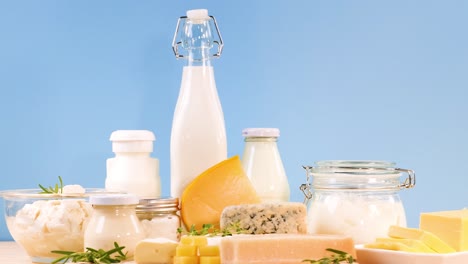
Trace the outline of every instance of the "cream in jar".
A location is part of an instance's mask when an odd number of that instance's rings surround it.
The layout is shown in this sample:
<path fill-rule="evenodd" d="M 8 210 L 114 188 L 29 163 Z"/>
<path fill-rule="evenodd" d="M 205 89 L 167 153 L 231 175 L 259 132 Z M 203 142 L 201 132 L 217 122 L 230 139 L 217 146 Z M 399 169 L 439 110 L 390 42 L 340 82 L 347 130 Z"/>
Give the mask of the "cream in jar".
<path fill-rule="evenodd" d="M 414 171 L 396 168 L 393 163 L 378 161 L 322 161 L 311 167 L 306 167 L 308 183 L 301 187 L 309 200 L 308 209 L 308 232 L 318 234 L 342 234 L 351 236 L 356 244 L 370 243 L 377 237 L 383 237 L 387 235 L 389 226 L 393 225 L 406 226 L 406 219 L 404 207 L 398 193 L 400 189 L 413 187 L 415 183 Z M 408 177 L 404 183 L 400 182 L 401 172 L 407 173 Z M 308 192 L 312 188 L 312 193 Z"/>
<path fill-rule="evenodd" d="M 110 250 L 114 248 L 114 242 L 116 242 L 121 246 L 125 246 L 124 253 L 127 252 L 127 259 L 132 260 L 137 243 L 145 238 L 144 232 L 139 220 L 136 215 L 136 207 L 139 202 L 138 196 L 129 194 L 109 194 L 107 195 L 96 195 L 90 197 L 90 202 L 93 207 L 93 213 L 85 232 L 84 237 L 84 246 L 96 249 L 102 249 L 106 251 Z"/>

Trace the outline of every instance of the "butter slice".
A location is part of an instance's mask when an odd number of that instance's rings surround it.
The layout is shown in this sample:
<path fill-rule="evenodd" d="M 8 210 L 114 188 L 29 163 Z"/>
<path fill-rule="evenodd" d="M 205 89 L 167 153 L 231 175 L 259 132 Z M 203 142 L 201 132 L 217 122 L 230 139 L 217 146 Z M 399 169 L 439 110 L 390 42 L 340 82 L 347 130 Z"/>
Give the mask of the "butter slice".
<path fill-rule="evenodd" d="M 459 251 L 468 251 L 468 209 L 464 209 L 460 210 L 446 211 L 426 213 L 421 213 L 420 218 L 420 229 L 433 233 L 444 241 L 456 250 Z"/>
<path fill-rule="evenodd" d="M 393 241 L 394 242 L 379 242 L 369 243 L 364 245 L 365 248 L 382 249 L 389 250 L 400 251 L 416 253 L 418 252 L 417 250 L 402 243 Z"/>
<path fill-rule="evenodd" d="M 418 229 L 412 228 L 408 228 L 397 226 L 390 226 L 389 230 L 388 235 L 393 238 L 397 238 L 412 239 L 419 240 L 438 253 L 452 253 L 456 252 L 455 249 L 450 246 L 435 235 L 429 232 Z"/>
<path fill-rule="evenodd" d="M 141 241 L 136 245 L 134 259 L 136 263 L 141 264 L 173 264 L 173 258 L 176 252 L 177 242 L 167 239 L 161 238 L 156 239 L 146 239 Z"/>
<path fill-rule="evenodd" d="M 391 244 L 398 243 L 398 245 L 402 244 L 411 249 L 408 250 L 407 251 L 405 247 L 401 247 L 404 248 L 401 250 L 410 252 L 431 253 L 436 253 L 435 251 L 419 240 L 412 239 L 394 238 L 377 238 L 375 243 L 384 243 Z"/>

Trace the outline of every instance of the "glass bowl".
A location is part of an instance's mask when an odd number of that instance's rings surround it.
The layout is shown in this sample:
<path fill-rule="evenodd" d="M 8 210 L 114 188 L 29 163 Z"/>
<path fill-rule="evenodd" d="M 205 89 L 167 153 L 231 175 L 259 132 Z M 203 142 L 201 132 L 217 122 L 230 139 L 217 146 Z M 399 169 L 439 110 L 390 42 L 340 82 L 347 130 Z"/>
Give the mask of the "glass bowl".
<path fill-rule="evenodd" d="M 84 232 L 92 211 L 92 207 L 88 202 L 89 197 L 94 194 L 99 194 L 116 193 L 107 191 L 103 189 L 87 188 L 84 193 L 48 194 L 40 194 L 41 189 L 29 189 L 2 191 L 0 195 L 4 199 L 5 217 L 8 229 L 15 241 L 22 246 L 31 258 L 33 263 L 50 263 L 61 255 L 51 253 L 52 250 L 75 251 L 82 252 L 84 249 Z"/>

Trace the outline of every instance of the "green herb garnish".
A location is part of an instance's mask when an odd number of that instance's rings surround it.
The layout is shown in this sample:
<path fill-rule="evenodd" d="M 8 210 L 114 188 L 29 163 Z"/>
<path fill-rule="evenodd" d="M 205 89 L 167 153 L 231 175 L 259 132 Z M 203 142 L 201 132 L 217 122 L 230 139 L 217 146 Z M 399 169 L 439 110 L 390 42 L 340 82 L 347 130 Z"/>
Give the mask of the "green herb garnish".
<path fill-rule="evenodd" d="M 312 264 L 337 264 L 342 263 L 342 262 L 351 264 L 356 262 L 354 261 L 356 261 L 353 257 L 353 256 L 345 252 L 339 250 L 328 248 L 325 250 L 332 252 L 333 254 L 329 257 L 322 258 L 318 260 L 312 260 L 308 259 L 301 261 L 304 262 L 308 262 Z"/>
<path fill-rule="evenodd" d="M 119 246 L 117 242 L 114 242 L 114 248 L 108 251 L 105 251 L 102 249 L 97 250 L 92 248 L 86 248 L 86 252 L 82 252 L 62 251 L 59 250 L 51 251 L 53 253 L 60 254 L 65 256 L 57 259 L 52 262 L 52 264 L 59 263 L 65 263 L 70 260 L 72 262 L 84 262 L 104 264 L 105 263 L 119 263 L 124 260 L 126 260 L 126 252 L 125 254 L 121 251 L 126 247 L 122 246 Z M 110 256 L 116 252 L 117 256 Z"/>
<path fill-rule="evenodd" d="M 59 182 L 60 183 L 56 183 L 54 187 L 51 186 L 46 188 L 40 184 L 39 185 L 40 189 L 42 189 L 42 193 L 41 191 L 40 194 L 58 194 L 63 193 L 63 182 L 61 176 L 58 176 Z"/>
<path fill-rule="evenodd" d="M 240 223 L 236 222 L 237 223 L 231 223 L 229 226 L 222 229 L 216 229 L 213 224 L 203 224 L 201 229 L 197 230 L 193 224 L 187 232 L 184 232 L 183 228 L 178 228 L 177 231 L 179 234 L 183 235 L 183 234 L 191 236 L 201 236 L 205 235 L 214 236 L 220 235 L 223 237 L 227 236 L 231 236 L 234 234 L 240 234 L 245 233 L 244 228 L 240 227 Z"/>

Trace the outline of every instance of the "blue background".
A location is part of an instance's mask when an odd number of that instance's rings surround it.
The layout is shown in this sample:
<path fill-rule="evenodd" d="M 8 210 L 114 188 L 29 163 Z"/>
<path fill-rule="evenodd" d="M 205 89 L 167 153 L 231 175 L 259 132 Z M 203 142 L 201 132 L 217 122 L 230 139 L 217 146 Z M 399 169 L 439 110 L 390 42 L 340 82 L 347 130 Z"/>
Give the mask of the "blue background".
<path fill-rule="evenodd" d="M 279 146 L 290 183 L 293 201 L 302 201 L 303 197 L 297 187 L 306 180 L 302 165 L 328 159 L 366 159 L 395 161 L 399 167 L 414 169 L 419 177 L 416 188 L 401 192 L 410 226 L 417 227 L 420 212 L 457 209 L 467 206 L 468 100 L 468 1 L 142 1 L 15 1 L 0 1 L 0 100 L 1 174 L 0 189 L 35 188 L 38 183 L 54 184 L 59 174 L 69 183 L 77 183 L 89 187 L 104 187 L 105 160 L 113 156 L 109 139 L 111 132 L 118 129 L 150 129 L 157 135 L 154 156 L 160 159 L 164 195 L 169 195 L 169 147 L 172 117 L 179 90 L 183 61 L 176 60 L 170 47 L 177 19 L 189 9 L 206 8 L 217 18 L 225 43 L 224 54 L 214 63 L 217 86 L 225 116 L 229 156 L 242 153 L 244 145 L 241 130 L 247 127 L 278 127 L 281 131 Z M 0 240 L 11 240 L 3 218 L 0 222 Z"/>

